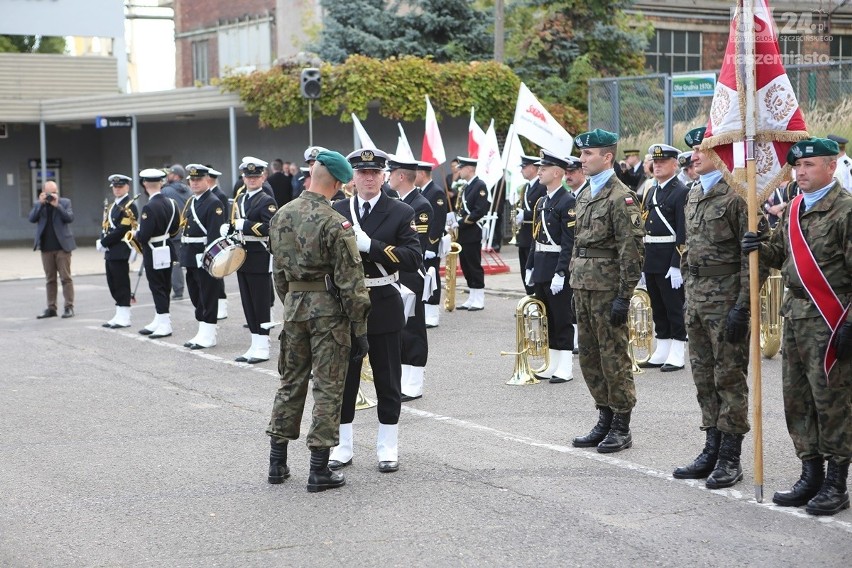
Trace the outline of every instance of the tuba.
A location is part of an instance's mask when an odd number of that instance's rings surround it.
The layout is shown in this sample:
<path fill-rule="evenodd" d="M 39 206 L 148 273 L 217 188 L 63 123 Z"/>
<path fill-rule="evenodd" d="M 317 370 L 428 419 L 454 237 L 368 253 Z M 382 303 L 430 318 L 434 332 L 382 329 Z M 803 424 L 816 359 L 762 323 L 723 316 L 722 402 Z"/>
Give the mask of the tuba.
<path fill-rule="evenodd" d="M 526 296 L 520 300 L 516 307 L 516 352 L 501 351 L 501 356 L 510 355 L 515 355 L 515 364 L 513 374 L 506 384 L 511 385 L 525 385 L 536 384 L 540 382 L 534 375 L 549 367 L 548 329 L 546 315 L 546 308 L 543 302 L 532 296 Z M 533 368 L 529 361 L 532 357 L 543 361 L 540 367 Z"/>
<path fill-rule="evenodd" d="M 780 313 L 780 307 L 782 299 L 783 289 L 780 271 L 771 268 L 769 275 L 760 292 L 760 348 L 765 358 L 772 358 L 779 351 L 781 344 L 782 320 Z"/>
<path fill-rule="evenodd" d="M 629 347 L 633 374 L 639 374 L 643 372 L 638 365 L 646 362 L 651 358 L 653 339 L 653 324 L 651 304 L 649 294 L 643 289 L 637 287 L 631 299 L 628 315 Z"/>

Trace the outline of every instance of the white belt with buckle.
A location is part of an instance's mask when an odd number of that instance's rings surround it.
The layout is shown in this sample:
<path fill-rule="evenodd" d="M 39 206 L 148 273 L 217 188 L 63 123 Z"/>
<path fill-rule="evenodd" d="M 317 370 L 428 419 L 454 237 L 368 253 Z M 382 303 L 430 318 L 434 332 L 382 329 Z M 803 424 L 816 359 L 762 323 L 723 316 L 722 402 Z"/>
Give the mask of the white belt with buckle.
<path fill-rule="evenodd" d="M 535 251 L 538 252 L 561 252 L 562 250 L 561 245 L 549 244 L 545 244 L 536 242 Z"/>
<path fill-rule="evenodd" d="M 169 235 L 162 235 L 158 236 L 152 237 L 149 239 L 149 243 L 153 243 L 164 242 L 169 238 Z"/>
<path fill-rule="evenodd" d="M 268 241 L 269 237 L 266 236 L 262 237 L 244 235 L 241 237 L 243 241 L 248 242 L 264 242 Z"/>
<path fill-rule="evenodd" d="M 196 237 L 182 236 L 180 241 L 185 244 L 202 244 L 207 243 L 207 236 Z"/>
<path fill-rule="evenodd" d="M 647 235 L 643 238 L 645 243 L 672 243 L 676 242 L 676 237 L 672 235 L 666 236 L 651 236 Z"/>
<path fill-rule="evenodd" d="M 365 278 L 364 282 L 366 287 L 377 287 L 392 284 L 398 281 L 399 276 L 397 272 L 395 272 L 387 276 L 372 278 Z"/>

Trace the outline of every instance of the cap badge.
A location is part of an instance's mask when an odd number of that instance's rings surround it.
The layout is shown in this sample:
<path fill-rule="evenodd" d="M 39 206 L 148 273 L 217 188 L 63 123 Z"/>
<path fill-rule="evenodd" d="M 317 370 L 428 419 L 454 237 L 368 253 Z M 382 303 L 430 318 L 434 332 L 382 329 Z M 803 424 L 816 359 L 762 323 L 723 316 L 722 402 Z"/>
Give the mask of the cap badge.
<path fill-rule="evenodd" d="M 361 153 L 360 157 L 362 161 L 367 162 L 373 161 L 374 157 L 374 153 L 371 151 L 366 150 Z"/>
<path fill-rule="evenodd" d="M 791 153 L 797 158 L 801 158 L 803 154 L 801 148 L 798 146 L 793 146 L 791 150 Z"/>

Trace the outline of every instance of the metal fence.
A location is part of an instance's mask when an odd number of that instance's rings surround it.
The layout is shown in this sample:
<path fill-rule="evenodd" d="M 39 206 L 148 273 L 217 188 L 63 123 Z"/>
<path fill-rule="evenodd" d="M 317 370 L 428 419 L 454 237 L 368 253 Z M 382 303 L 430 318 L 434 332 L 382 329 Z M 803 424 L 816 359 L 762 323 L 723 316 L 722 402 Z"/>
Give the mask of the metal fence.
<path fill-rule="evenodd" d="M 682 148 L 683 135 L 689 130 L 707 123 L 712 97 L 672 97 L 672 79 L 680 75 L 651 74 L 646 76 L 593 79 L 589 81 L 589 129 L 600 128 L 620 133 L 620 148 L 647 148 L 652 144 L 662 142 Z M 830 132 L 852 139 L 852 62 L 837 62 L 823 65 L 793 65 L 785 67 L 804 114 L 811 135 L 824 136 Z M 709 71 L 688 74 L 714 73 Z"/>

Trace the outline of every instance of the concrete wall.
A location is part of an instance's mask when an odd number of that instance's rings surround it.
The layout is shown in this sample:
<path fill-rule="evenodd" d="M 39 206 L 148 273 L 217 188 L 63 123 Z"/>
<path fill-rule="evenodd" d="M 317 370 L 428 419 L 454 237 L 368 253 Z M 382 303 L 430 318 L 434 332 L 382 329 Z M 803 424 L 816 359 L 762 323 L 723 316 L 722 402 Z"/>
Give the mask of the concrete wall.
<path fill-rule="evenodd" d="M 72 200 L 75 214 L 73 230 L 80 246 L 89 246 L 100 232 L 104 199 L 112 195 L 105 179 L 112 173 L 131 174 L 130 129 L 99 129 L 87 124 L 70 127 L 46 126 L 47 158 L 61 158 L 60 194 Z M 195 162 L 209 163 L 223 172 L 221 185 L 228 194 L 236 178 L 231 166 L 228 118 L 224 115 L 217 119 L 180 122 L 141 122 L 138 129 L 139 168 L 167 166 L 175 162 L 185 164 Z M 35 228 L 26 219 L 33 203 L 28 160 L 39 158 L 39 130 L 37 125 L 12 125 L 9 138 L 0 140 L 0 198 L 5 205 L 0 210 L 0 243 L 31 240 Z M 269 161 L 277 158 L 301 163 L 308 140 L 307 124 L 283 129 L 259 129 L 255 117 L 237 119 L 237 160 L 248 154 Z M 346 154 L 353 150 L 353 125 L 329 118 L 314 120 L 314 144 L 328 147 Z M 396 122 L 379 117 L 374 111 L 362 124 L 380 148 L 392 153 L 396 150 L 398 131 Z M 466 153 L 468 117 L 442 120 L 441 129 L 448 158 Z M 424 123 L 403 123 L 416 158 L 420 155 Z M 12 185 L 8 185 L 8 175 L 12 175 Z M 439 174 L 447 174 L 445 167 Z"/>

